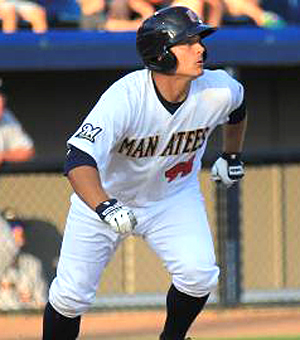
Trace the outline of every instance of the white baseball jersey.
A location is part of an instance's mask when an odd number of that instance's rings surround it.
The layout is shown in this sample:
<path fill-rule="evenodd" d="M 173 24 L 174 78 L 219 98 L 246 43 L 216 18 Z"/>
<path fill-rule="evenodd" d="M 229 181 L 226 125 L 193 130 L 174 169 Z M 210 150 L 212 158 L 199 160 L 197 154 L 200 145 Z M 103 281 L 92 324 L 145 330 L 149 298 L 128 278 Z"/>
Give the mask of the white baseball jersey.
<path fill-rule="evenodd" d="M 3 114 L 3 116 L 0 120 L 0 153 L 2 152 L 11 150 L 19 148 L 24 148 L 28 149 L 33 147 L 33 141 L 29 136 L 23 129 L 20 123 L 16 118 L 11 111 L 6 109 Z"/>
<path fill-rule="evenodd" d="M 101 175 L 103 186 L 110 196 L 119 199 L 125 204 L 132 206 L 144 206 L 152 202 L 164 199 L 182 190 L 190 185 L 197 185 L 197 174 L 201 166 L 201 159 L 205 150 L 208 137 L 217 125 L 226 122 L 230 113 L 241 104 L 243 97 L 243 86 L 224 71 L 220 70 L 213 71 L 205 70 L 204 74 L 192 82 L 188 97 L 172 116 L 157 98 L 150 71 L 146 70 L 140 70 L 131 73 L 122 78 L 115 83 L 103 94 L 98 102 L 74 135 L 67 142 L 92 156 L 96 162 Z"/>

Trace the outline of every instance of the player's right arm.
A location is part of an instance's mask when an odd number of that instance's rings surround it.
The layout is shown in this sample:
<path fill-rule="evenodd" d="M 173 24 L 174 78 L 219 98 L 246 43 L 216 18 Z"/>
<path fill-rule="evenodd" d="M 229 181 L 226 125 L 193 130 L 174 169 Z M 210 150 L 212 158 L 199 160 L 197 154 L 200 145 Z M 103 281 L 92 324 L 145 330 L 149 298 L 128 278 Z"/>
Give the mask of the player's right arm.
<path fill-rule="evenodd" d="M 68 172 L 68 178 L 71 185 L 73 189 L 76 193 L 89 207 L 95 211 L 97 206 L 101 203 L 105 201 L 110 199 L 110 198 L 105 191 L 102 186 L 99 172 L 96 168 L 90 165 L 82 165 L 74 168 Z"/>
<path fill-rule="evenodd" d="M 132 211 L 118 202 L 116 198 L 110 198 L 104 189 L 102 185 L 100 174 L 97 167 L 96 161 L 88 154 L 73 146 L 71 146 L 67 154 L 65 166 L 65 172 L 73 189 L 83 202 L 85 202 L 91 209 L 97 213 L 101 220 L 111 227 L 111 229 L 118 233 L 126 233 L 132 231 L 137 223 L 134 215 Z"/>
<path fill-rule="evenodd" d="M 67 142 L 69 149 L 66 159 L 65 172 L 77 196 L 90 208 L 97 213 L 100 219 L 111 227 L 115 232 L 124 233 L 132 231 L 136 225 L 136 221 L 131 210 L 124 206 L 114 197 L 110 197 L 110 193 L 106 192 L 104 182 L 101 178 L 101 173 L 106 171 L 105 165 L 112 149 L 118 140 L 130 126 L 131 107 L 132 103 L 124 93 L 126 93 L 126 86 L 117 83 L 107 90 L 103 95 L 75 133 Z M 115 97 L 120 99 L 116 102 Z"/>

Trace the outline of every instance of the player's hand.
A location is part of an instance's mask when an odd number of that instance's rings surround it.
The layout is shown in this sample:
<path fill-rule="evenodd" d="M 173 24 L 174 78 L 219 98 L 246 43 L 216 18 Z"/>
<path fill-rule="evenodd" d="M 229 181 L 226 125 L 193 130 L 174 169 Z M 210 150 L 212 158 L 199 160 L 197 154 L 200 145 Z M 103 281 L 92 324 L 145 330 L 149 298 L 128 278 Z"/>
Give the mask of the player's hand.
<path fill-rule="evenodd" d="M 221 182 L 228 188 L 241 179 L 244 175 L 244 165 L 242 161 L 241 162 L 241 157 L 240 153 L 223 153 L 221 157 L 220 156 L 212 166 L 211 175 L 213 181 Z"/>
<path fill-rule="evenodd" d="M 133 212 L 129 208 L 125 207 L 118 203 L 116 199 L 112 199 L 105 201 L 100 204 L 96 207 L 96 211 L 98 214 L 101 220 L 108 224 L 116 233 L 124 234 L 130 232 L 136 227 L 137 221 Z"/>

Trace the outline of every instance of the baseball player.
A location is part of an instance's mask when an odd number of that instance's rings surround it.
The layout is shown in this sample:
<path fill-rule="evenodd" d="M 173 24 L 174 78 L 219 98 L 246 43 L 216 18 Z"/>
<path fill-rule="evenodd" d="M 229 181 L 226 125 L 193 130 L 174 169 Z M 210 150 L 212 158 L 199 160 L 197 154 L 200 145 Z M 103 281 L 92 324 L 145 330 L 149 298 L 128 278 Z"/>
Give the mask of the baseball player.
<path fill-rule="evenodd" d="M 207 51 L 202 40 L 214 32 L 215 28 L 203 24 L 194 12 L 184 6 L 164 8 L 145 20 L 137 32 L 137 49 L 141 56 L 146 68 L 132 72 L 116 82 L 106 91 L 75 133 L 68 141 L 69 150 L 67 155 L 65 171 L 74 190 L 66 225 L 56 277 L 50 286 L 49 299 L 44 314 L 43 340 L 74 340 L 79 334 L 81 315 L 87 311 L 94 300 L 97 288 L 103 271 L 121 241 L 130 234 L 142 236 L 160 257 L 173 280 L 167 294 L 167 317 L 159 340 L 184 340 L 192 323 L 203 308 L 211 292 L 217 285 L 219 269 L 216 263 L 212 238 L 205 209 L 203 196 L 199 191 L 197 176 L 209 136 L 218 125 L 224 124 L 224 150 L 213 166 L 213 178 L 222 182 L 228 187 L 244 176 L 243 164 L 240 159 L 246 124 L 246 116 L 242 85 L 222 70 L 203 70 Z"/>

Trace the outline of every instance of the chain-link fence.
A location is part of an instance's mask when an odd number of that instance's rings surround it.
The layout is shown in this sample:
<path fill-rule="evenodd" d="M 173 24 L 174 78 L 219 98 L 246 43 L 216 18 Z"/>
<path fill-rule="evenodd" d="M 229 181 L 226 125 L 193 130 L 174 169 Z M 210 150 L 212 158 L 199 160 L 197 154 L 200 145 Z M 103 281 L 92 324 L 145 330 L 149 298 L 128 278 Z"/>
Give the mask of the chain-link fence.
<path fill-rule="evenodd" d="M 298 212 L 299 208 L 300 190 L 300 163 L 296 163 L 247 165 L 247 174 L 240 185 L 227 191 L 218 187 L 210 179 L 209 169 L 203 169 L 199 181 L 206 200 L 207 211 L 215 240 L 216 253 L 222 273 L 218 292 L 212 296 L 210 302 L 225 305 L 253 302 L 291 302 L 300 301 L 300 272 L 297 267 L 300 251 L 298 245 L 300 241 Z M 2 171 L 0 178 L 1 195 L 0 210 L 11 207 L 17 211 L 19 217 L 25 222 L 27 241 L 26 250 L 42 260 L 45 277 L 49 284 L 55 272 L 65 220 L 69 206 L 69 198 L 72 191 L 68 182 L 57 166 L 52 172 L 50 168 L 40 172 L 36 169 L 22 171 L 22 166 L 16 171 Z M 130 237 L 121 245 L 105 271 L 94 306 L 103 308 L 159 306 L 164 304 L 165 293 L 169 285 L 169 277 L 158 258 L 142 239 Z"/>
<path fill-rule="evenodd" d="M 242 301 L 263 301 L 267 302 L 286 301 L 300 301 L 300 273 L 298 264 L 300 252 L 299 244 L 300 240 L 299 225 L 299 219 L 300 179 L 299 175 L 300 164 L 273 164 L 273 165 L 257 167 L 252 166 L 247 168 L 247 175 L 243 184 L 242 193 L 242 213 L 243 221 L 241 225 L 242 241 L 242 263 L 243 267 L 242 274 L 243 288 Z"/>

